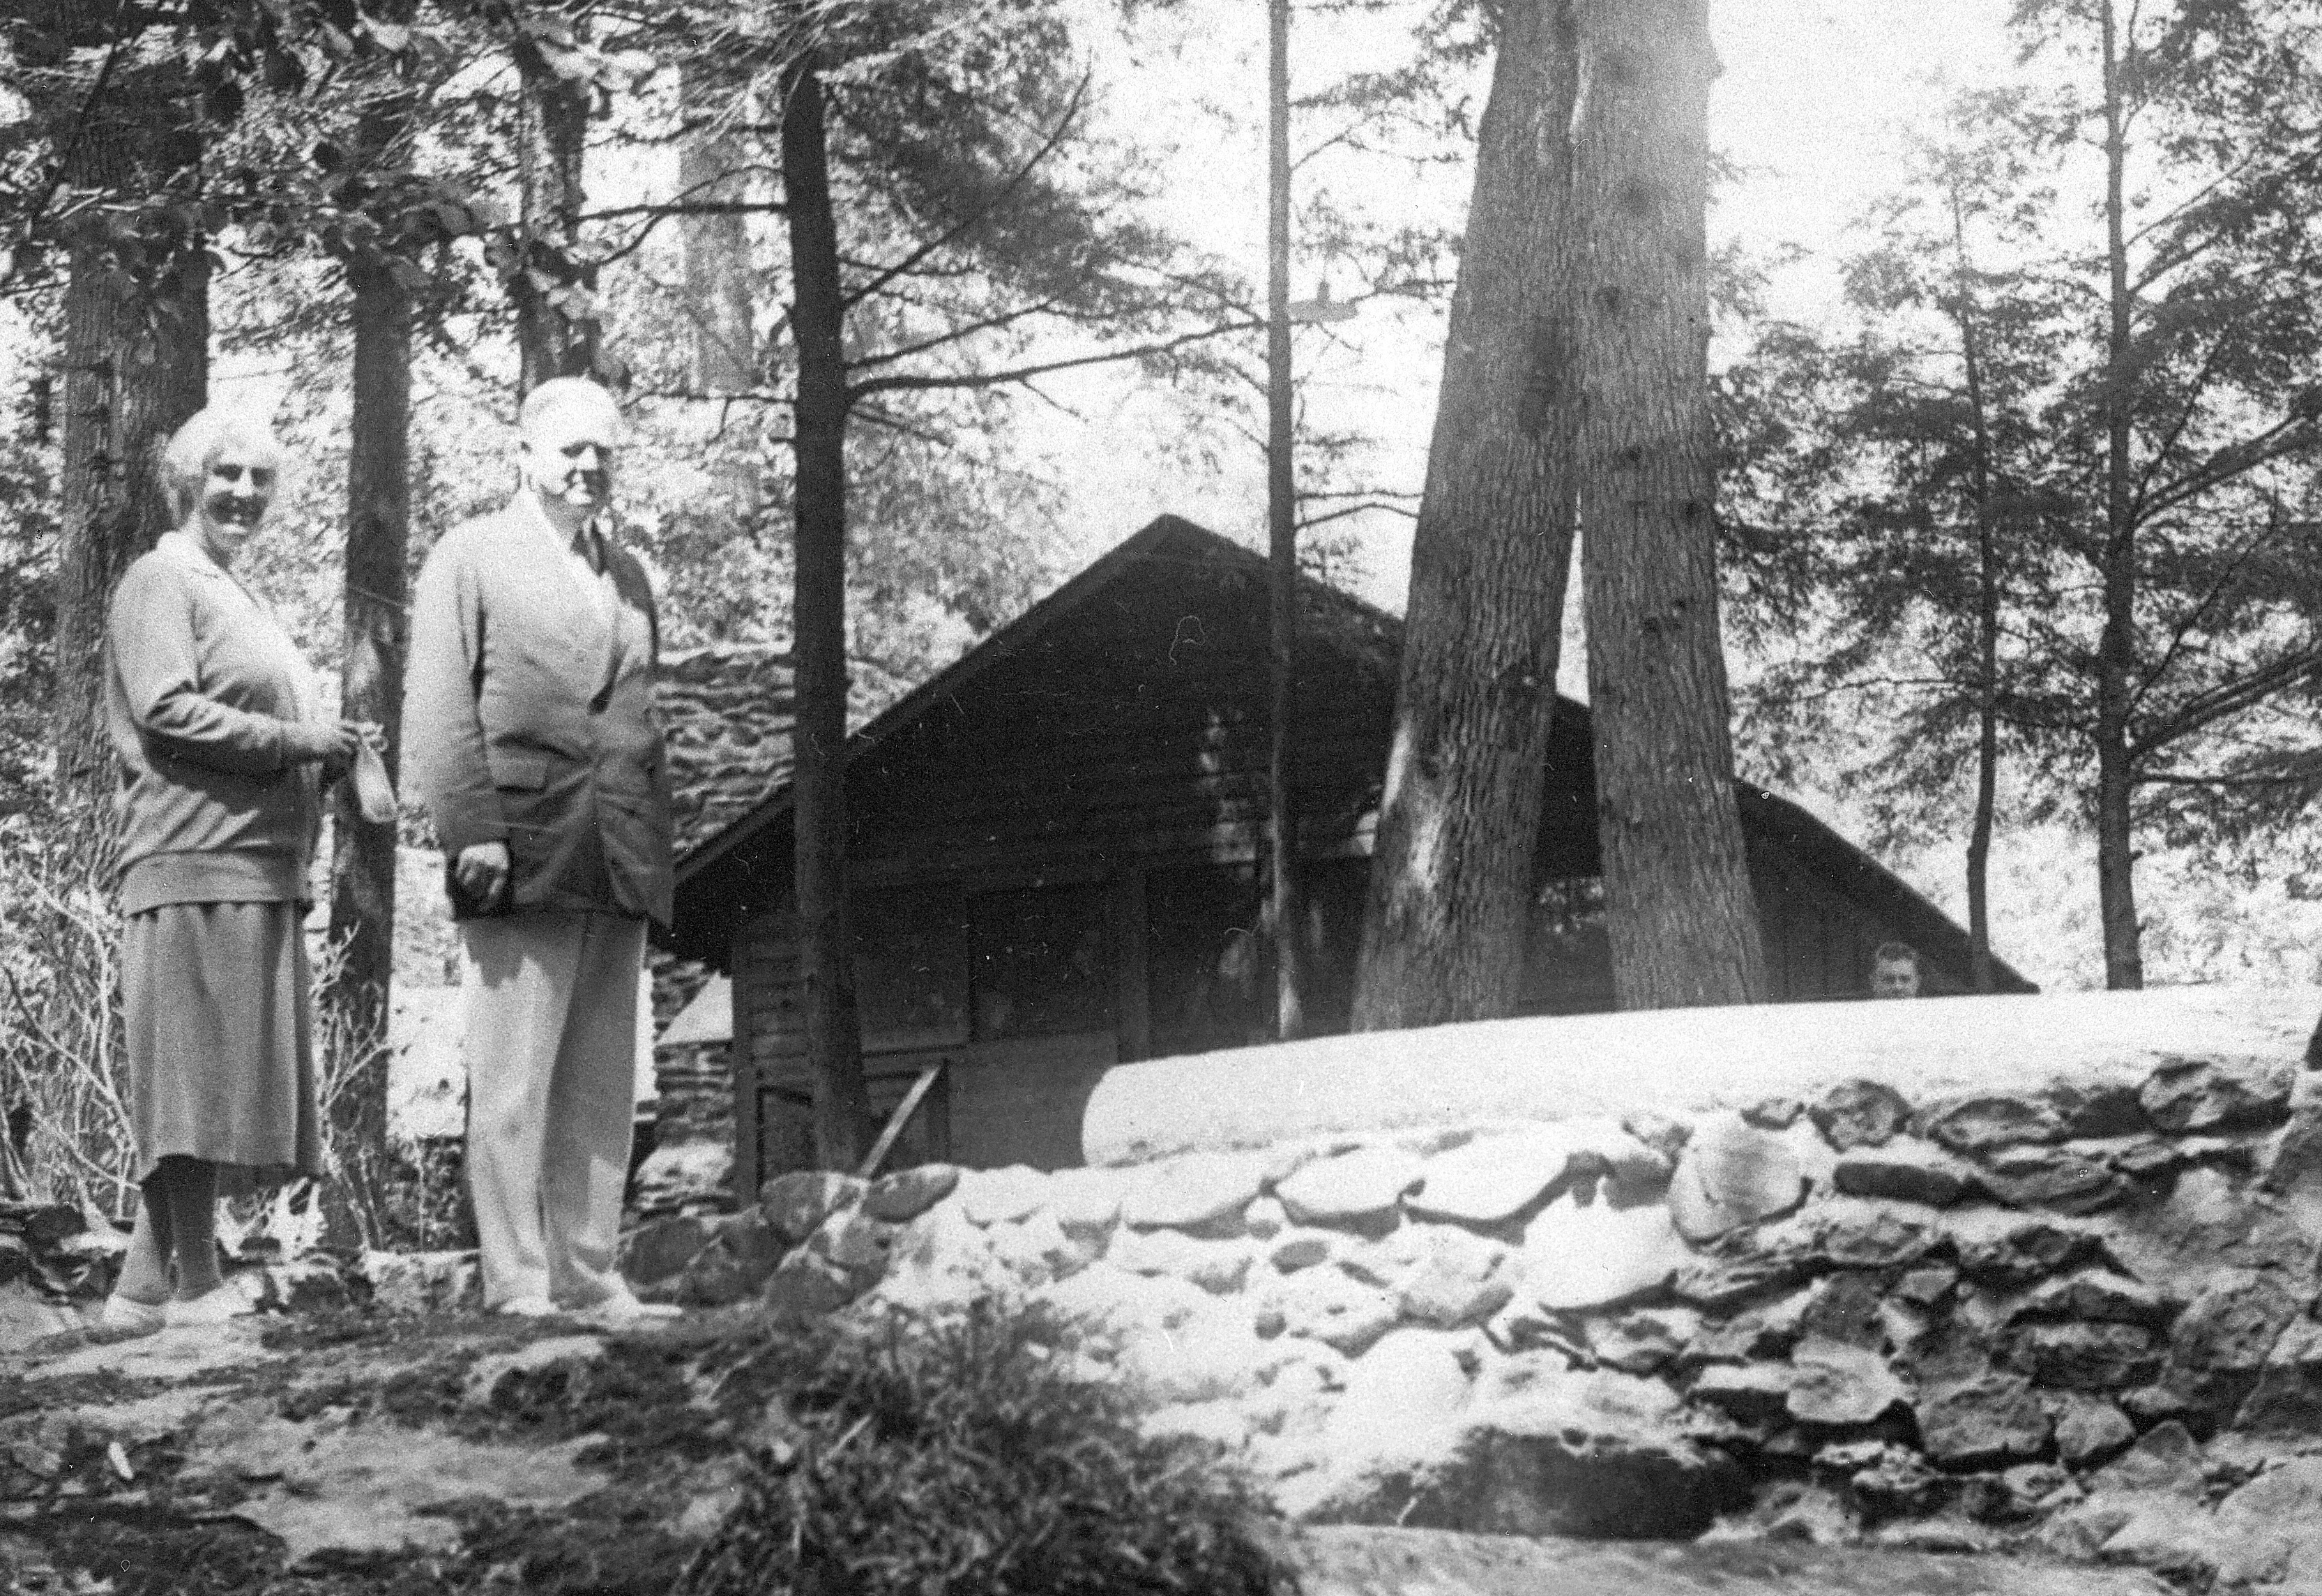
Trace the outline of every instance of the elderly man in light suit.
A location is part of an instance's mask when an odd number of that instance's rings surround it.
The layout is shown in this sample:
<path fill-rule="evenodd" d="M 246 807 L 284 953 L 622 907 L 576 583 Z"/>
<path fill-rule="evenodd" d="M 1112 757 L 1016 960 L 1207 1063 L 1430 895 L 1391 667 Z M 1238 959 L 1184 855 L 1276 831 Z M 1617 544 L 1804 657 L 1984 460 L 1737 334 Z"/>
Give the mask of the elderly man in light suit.
<path fill-rule="evenodd" d="M 526 398 L 519 419 L 519 490 L 505 509 L 457 526 L 431 551 L 415 589 L 405 716 L 413 772 L 447 857 L 447 884 L 463 944 L 470 1104 L 467 1159 L 488 1307 L 525 1317 L 571 1311 L 616 1324 L 665 1311 L 639 1305 L 617 1270 L 615 1254 L 631 1132 L 638 978 L 648 918 L 669 921 L 672 895 L 671 804 L 663 736 L 653 703 L 658 634 L 654 600 L 641 563 L 610 539 L 610 494 L 622 421 L 611 395 L 582 378 L 544 382 Z"/>

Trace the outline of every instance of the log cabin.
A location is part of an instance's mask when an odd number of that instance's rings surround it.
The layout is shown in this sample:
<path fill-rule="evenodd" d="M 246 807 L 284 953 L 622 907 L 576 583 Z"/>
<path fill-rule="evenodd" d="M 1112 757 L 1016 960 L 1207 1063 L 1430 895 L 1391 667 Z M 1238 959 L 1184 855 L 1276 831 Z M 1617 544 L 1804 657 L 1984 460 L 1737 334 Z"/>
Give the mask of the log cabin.
<path fill-rule="evenodd" d="M 1164 515 L 853 733 L 846 752 L 855 971 L 873 1109 L 885 1117 L 930 1066 L 941 1063 L 888 1162 L 1060 1167 L 1080 1163 L 1080 1112 L 1100 1075 L 1117 1063 L 1262 1041 L 1272 994 L 1257 941 L 1268 739 L 1266 570 L 1263 557 L 1185 521 Z M 701 738 L 678 719 L 671 732 L 681 802 L 699 809 L 683 845 L 672 953 L 710 962 L 731 977 L 736 1186 L 809 1163 L 808 1094 L 791 881 L 791 789 L 763 729 L 749 739 L 755 795 L 699 798 L 720 767 L 718 732 Z M 1294 769 L 1311 1034 L 1346 1029 L 1367 870 L 1390 736 L 1402 625 L 1395 617 L 1312 579 L 1301 588 Z M 1920 894 L 1796 804 L 1757 787 L 1736 785 L 1775 1000 L 1860 999 L 1876 946 L 1897 939 L 1919 950 L 1927 995 L 1968 990 L 1968 935 Z M 1614 1006 L 1598 864 L 1591 723 L 1584 705 L 1558 700 L 1537 845 L 1522 1012 L 1600 1012 Z M 788 682 L 767 680 L 758 664 L 763 705 L 786 718 Z M 2035 990 L 1996 960 L 2001 990 Z"/>

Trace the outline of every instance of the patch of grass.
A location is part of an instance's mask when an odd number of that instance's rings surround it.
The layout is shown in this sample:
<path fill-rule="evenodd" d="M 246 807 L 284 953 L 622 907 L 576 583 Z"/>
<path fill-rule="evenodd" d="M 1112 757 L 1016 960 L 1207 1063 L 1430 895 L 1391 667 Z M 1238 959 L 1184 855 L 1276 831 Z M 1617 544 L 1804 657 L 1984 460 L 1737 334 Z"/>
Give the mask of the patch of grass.
<path fill-rule="evenodd" d="M 1264 1596 L 1288 1582 L 1266 1545 L 1264 1516 L 1248 1487 L 1205 1445 L 1143 1436 L 1120 1391 L 1066 1373 L 1068 1335 L 1043 1314 L 987 1308 L 942 1325 L 901 1321 L 767 1340 L 752 1363 L 813 1362 L 784 1371 L 782 1423 L 762 1424 L 748 1454 L 743 1507 L 672 1589 L 672 1596 L 770 1596 L 824 1592 L 885 1596 L 942 1591 L 947 1596 L 1111 1596 L 1111 1592 L 1182 1591 L 1213 1596 Z"/>

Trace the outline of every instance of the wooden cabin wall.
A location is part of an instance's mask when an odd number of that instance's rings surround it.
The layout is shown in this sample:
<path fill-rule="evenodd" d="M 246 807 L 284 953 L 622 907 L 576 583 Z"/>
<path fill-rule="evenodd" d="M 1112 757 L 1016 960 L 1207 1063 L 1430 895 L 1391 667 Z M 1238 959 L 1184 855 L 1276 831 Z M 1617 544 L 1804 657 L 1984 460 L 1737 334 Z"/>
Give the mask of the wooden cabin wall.
<path fill-rule="evenodd" d="M 1759 832 L 1746 834 L 1748 857 L 1766 953 L 1770 1001 L 1799 1001 L 1867 998 L 1870 962 L 1877 946 L 1901 935 L 1897 929 L 1806 869 L 1783 844 Z M 1964 983 L 1922 953 L 1923 995 L 1940 995 L 1964 990 Z"/>

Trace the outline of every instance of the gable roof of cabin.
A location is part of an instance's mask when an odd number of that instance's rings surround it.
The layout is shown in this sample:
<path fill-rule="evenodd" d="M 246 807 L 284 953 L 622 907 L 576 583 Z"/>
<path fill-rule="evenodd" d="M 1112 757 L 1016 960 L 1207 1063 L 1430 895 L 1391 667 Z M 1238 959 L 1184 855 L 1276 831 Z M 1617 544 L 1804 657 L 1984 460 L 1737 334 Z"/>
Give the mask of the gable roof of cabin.
<path fill-rule="evenodd" d="M 1205 569 L 1238 585 L 1266 579 L 1265 557 L 1181 517 L 1165 514 L 1100 558 L 956 661 L 863 724 L 847 738 L 846 762 L 850 768 L 1007 662 L 1014 661 L 1109 592 L 1158 568 Z M 752 758 L 708 776 L 716 793 L 690 806 L 695 823 L 681 827 L 677 942 L 693 956 L 714 956 L 720 938 L 701 918 L 718 919 L 720 866 L 765 832 L 788 825 L 794 800 L 788 737 L 773 755 L 763 733 L 777 722 L 787 732 L 792 706 L 787 656 L 766 683 L 778 700 L 777 713 L 760 712 L 747 738 Z M 1968 961 L 1969 934 L 1915 889 L 1797 803 L 1746 781 L 1735 781 L 1737 802 L 1745 827 L 1781 842 L 1799 862 L 1895 926 L 1922 954 L 1964 968 Z M 1354 657 L 1393 679 L 1403 638 L 1402 619 L 1317 579 L 1301 578 L 1301 639 Z M 672 727 L 672 775 L 684 781 L 717 763 L 715 736 L 692 758 L 681 758 Z M 2038 990 L 1995 955 L 1994 976 L 2001 990 Z M 1587 707 L 1559 696 L 1559 716 L 1575 716 L 1584 734 L 1590 724 Z M 689 916 L 689 899 L 701 906 Z"/>

